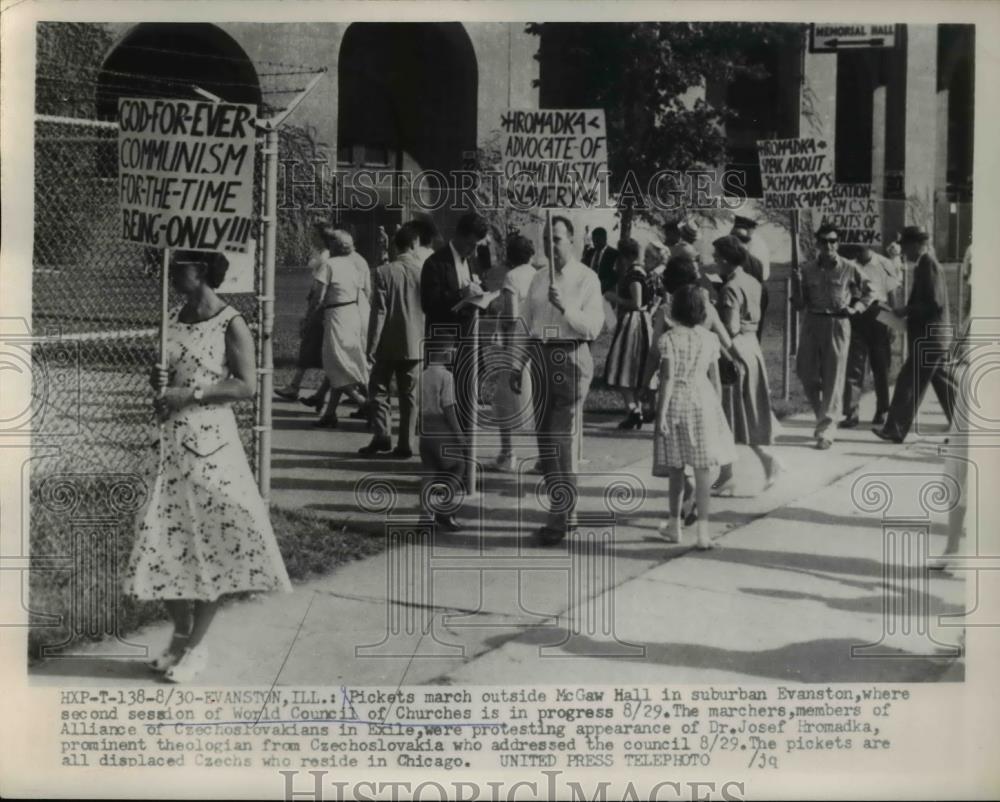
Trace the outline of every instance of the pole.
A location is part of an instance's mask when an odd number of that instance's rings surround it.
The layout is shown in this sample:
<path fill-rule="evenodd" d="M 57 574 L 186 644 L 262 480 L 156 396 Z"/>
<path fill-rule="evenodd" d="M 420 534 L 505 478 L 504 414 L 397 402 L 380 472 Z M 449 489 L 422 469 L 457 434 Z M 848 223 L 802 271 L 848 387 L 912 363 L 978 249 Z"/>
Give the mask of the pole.
<path fill-rule="evenodd" d="M 799 230 L 800 224 L 798 210 L 791 210 L 790 215 L 791 241 L 791 264 L 792 270 L 786 282 L 786 296 L 785 357 L 783 367 L 783 400 L 788 400 L 790 396 L 790 386 L 791 358 L 797 354 L 798 340 L 798 316 L 792 302 L 798 280 L 799 262 Z"/>
<path fill-rule="evenodd" d="M 261 363 L 259 367 L 259 397 L 257 430 L 259 434 L 257 457 L 259 490 L 265 503 L 269 503 L 270 480 L 271 476 L 273 363 L 273 341 L 277 208 L 278 130 L 274 125 L 269 125 L 266 130 L 263 154 L 265 191 L 262 233 L 263 245 L 263 279 L 260 300 L 261 338 Z"/>
<path fill-rule="evenodd" d="M 468 396 L 471 407 L 469 411 L 468 456 L 466 481 L 467 497 L 475 497 L 477 493 L 477 462 L 476 458 L 477 448 L 478 406 L 478 367 L 479 351 L 478 344 L 479 322 L 479 310 L 476 306 L 472 308 L 472 315 L 470 336 L 471 346 L 471 362 L 468 374 L 471 387 Z"/>
<path fill-rule="evenodd" d="M 163 371 L 168 370 L 167 357 L 167 325 L 169 297 L 169 274 L 170 248 L 164 248 L 161 275 L 161 307 L 160 340 L 159 346 L 160 366 Z"/>

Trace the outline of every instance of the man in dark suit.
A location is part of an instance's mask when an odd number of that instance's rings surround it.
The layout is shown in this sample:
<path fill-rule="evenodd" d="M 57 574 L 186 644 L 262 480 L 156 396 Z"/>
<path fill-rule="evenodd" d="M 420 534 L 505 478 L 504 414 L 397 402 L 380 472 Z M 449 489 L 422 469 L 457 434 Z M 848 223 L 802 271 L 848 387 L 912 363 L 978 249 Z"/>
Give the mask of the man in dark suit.
<path fill-rule="evenodd" d="M 407 459 L 412 456 L 412 444 L 415 428 L 416 391 L 423 352 L 424 318 L 420 296 L 420 282 L 422 266 L 417 255 L 419 236 L 417 228 L 408 223 L 397 230 L 394 237 L 396 260 L 379 266 L 374 273 L 371 314 L 369 324 L 367 357 L 372 366 L 369 389 L 369 397 L 374 408 L 373 421 L 374 434 L 371 442 L 359 450 L 360 455 L 371 456 L 392 450 L 389 391 L 390 381 L 394 376 L 399 397 L 399 428 L 396 448 L 391 452 L 395 457 Z"/>
<path fill-rule="evenodd" d="M 462 360 L 476 358 L 469 338 L 474 318 L 473 307 L 467 306 L 457 312 L 453 309 L 460 301 L 482 295 L 483 291 L 476 271 L 474 257 L 478 244 L 488 235 L 489 227 L 485 219 L 477 213 L 468 212 L 459 219 L 454 237 L 445 247 L 433 253 L 423 264 L 420 285 L 421 304 L 425 317 L 426 338 L 432 339 L 448 332 L 459 337 L 459 346 L 455 364 L 460 367 Z M 469 425 L 475 389 L 463 382 L 456 382 L 456 404 L 459 420 L 465 428 Z"/>
<path fill-rule="evenodd" d="M 598 276 L 601 286 L 602 294 L 617 287 L 618 278 L 617 267 L 618 253 L 616 249 L 607 245 L 607 233 L 604 228 L 598 227 L 592 233 L 593 246 L 585 248 L 582 258 L 582 262 L 593 270 Z"/>
<path fill-rule="evenodd" d="M 951 354 L 952 338 L 947 287 L 943 270 L 928 248 L 929 234 L 922 226 L 907 226 L 902 233 L 901 245 L 906 259 L 915 264 L 909 298 L 905 306 L 895 310 L 898 315 L 906 318 L 907 338 L 907 356 L 898 376 L 885 424 L 872 430 L 880 439 L 902 443 L 909 432 L 928 386 L 932 386 L 949 423 L 953 421 L 955 399 L 958 389 L 952 366 Z"/>

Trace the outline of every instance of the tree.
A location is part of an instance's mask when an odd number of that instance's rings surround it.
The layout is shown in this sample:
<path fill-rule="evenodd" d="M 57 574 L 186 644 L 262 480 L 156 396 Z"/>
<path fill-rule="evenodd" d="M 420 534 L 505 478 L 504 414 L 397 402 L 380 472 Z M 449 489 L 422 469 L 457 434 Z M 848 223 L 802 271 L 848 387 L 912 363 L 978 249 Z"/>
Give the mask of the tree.
<path fill-rule="evenodd" d="M 655 211 L 629 202 L 629 188 L 646 187 L 650 179 L 661 170 L 683 171 L 715 168 L 727 161 L 725 125 L 735 114 L 720 100 L 712 104 L 701 98 L 692 101 L 684 96 L 692 88 L 715 83 L 723 86 L 740 77 L 765 78 L 768 72 L 751 57 L 752 50 L 771 45 L 788 46 L 800 42 L 801 25 L 774 23 L 640 23 L 556 23 L 528 24 L 527 31 L 541 38 L 539 57 L 547 81 L 555 80 L 559 102 L 565 107 L 599 107 L 605 109 L 612 191 L 618 196 L 622 236 L 628 236 L 635 214 L 658 223 Z M 544 86 L 542 104 L 546 105 Z"/>

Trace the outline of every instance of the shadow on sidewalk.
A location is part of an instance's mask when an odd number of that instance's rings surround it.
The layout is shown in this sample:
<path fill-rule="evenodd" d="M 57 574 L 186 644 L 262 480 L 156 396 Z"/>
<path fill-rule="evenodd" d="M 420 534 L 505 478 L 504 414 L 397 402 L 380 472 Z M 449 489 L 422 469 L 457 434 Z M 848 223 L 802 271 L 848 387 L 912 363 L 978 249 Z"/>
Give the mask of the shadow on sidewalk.
<path fill-rule="evenodd" d="M 886 657 L 852 657 L 851 649 L 863 643 L 846 639 L 830 638 L 791 643 L 774 649 L 740 651 L 690 643 L 628 642 L 643 649 L 641 656 L 626 658 L 642 663 L 748 674 L 767 680 L 783 680 L 808 683 L 831 682 L 917 682 L 960 681 L 964 680 L 964 670 L 944 676 L 955 664 L 956 658 L 945 656 L 938 658 L 915 655 L 900 649 L 886 649 Z M 620 644 L 615 641 L 597 640 L 556 627 L 543 627 L 527 631 L 513 638 L 501 636 L 487 641 L 492 649 L 510 642 L 543 646 L 561 646 L 564 659 L 577 655 L 585 659 L 623 660 Z"/>

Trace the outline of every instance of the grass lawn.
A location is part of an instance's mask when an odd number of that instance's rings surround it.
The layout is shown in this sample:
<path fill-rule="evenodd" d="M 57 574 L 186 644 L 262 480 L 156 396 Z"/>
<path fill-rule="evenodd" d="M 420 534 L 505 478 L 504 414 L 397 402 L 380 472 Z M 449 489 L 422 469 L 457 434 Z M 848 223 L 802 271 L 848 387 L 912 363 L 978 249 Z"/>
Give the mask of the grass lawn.
<path fill-rule="evenodd" d="M 42 646 L 60 644 L 65 648 L 71 644 L 100 639 L 115 632 L 123 636 L 151 623 L 168 619 L 162 603 L 140 601 L 120 595 L 120 582 L 100 581 L 110 577 L 91 577 L 91 581 L 75 582 L 73 578 L 87 572 L 85 567 L 61 570 L 33 570 L 30 575 L 29 660 L 39 659 Z M 270 517 L 288 573 L 293 583 L 326 574 L 341 565 L 378 553 L 384 549 L 385 538 L 356 532 L 309 512 L 272 507 Z M 38 528 L 47 534 L 32 545 L 34 554 L 73 554 L 72 534 L 55 524 Z M 122 519 L 119 531 L 123 535 L 117 539 L 117 565 L 122 568 L 127 562 L 132 543 L 131 522 Z M 94 622 L 86 615 L 89 610 L 100 610 L 100 621 Z M 226 603 L 247 598 L 253 594 L 245 593 L 227 597 Z"/>

